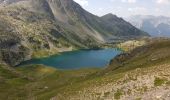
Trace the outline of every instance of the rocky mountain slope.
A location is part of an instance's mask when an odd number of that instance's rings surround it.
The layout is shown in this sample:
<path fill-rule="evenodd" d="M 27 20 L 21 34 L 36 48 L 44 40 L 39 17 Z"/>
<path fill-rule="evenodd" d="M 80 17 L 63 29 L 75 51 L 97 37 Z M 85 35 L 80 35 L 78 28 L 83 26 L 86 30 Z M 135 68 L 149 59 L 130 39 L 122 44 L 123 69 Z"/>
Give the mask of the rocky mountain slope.
<path fill-rule="evenodd" d="M 0 3 L 0 44 L 1 46 L 0 51 L 0 55 L 3 61 L 11 65 L 16 65 L 20 62 L 24 60 L 29 59 L 32 57 L 42 56 L 52 54 L 66 50 L 70 50 L 76 48 L 95 48 L 106 42 L 107 42 L 118 37 L 122 39 L 127 38 L 125 39 L 144 36 L 148 36 L 148 34 L 137 29 L 126 22 L 122 19 L 112 15 L 108 19 L 106 15 L 101 18 L 90 13 L 86 11 L 79 5 L 72 0 L 1 0 Z"/>
<path fill-rule="evenodd" d="M 135 27 L 133 26 L 129 23 L 124 20 L 125 19 L 119 18 L 115 15 L 111 14 L 108 14 L 103 16 L 100 18 L 104 21 L 102 21 L 103 23 L 103 27 L 105 28 L 102 28 L 108 30 L 108 33 L 114 34 L 116 36 L 120 36 L 116 38 L 120 38 L 121 36 L 124 37 L 129 37 L 138 36 L 142 36 L 145 34 L 139 34 L 141 31 L 137 29 L 133 28 Z"/>
<path fill-rule="evenodd" d="M 137 28 L 149 33 L 151 36 L 162 37 L 170 37 L 170 19 L 169 17 L 159 16 L 149 16 L 135 15 L 137 16 L 132 16 L 129 18 L 127 18 L 127 22 L 128 21 L 133 25 L 137 27 Z"/>
<path fill-rule="evenodd" d="M 121 54 L 111 61 L 110 65 L 105 69 L 96 73 L 97 77 L 94 77 L 94 74 L 90 76 L 91 78 L 80 83 L 82 84 L 77 87 L 81 86 L 84 89 L 78 89 L 75 93 L 76 95 L 69 93 L 68 92 L 69 97 L 63 96 L 62 98 L 61 94 L 56 96 L 55 98 L 58 99 L 69 100 L 71 97 L 71 99 L 80 98 L 83 100 L 98 100 L 102 99 L 103 100 L 107 99 L 112 100 L 153 100 L 157 99 L 164 100 L 169 100 L 170 98 L 170 84 L 169 86 L 170 78 L 169 80 L 170 73 L 169 75 L 170 69 L 170 53 L 166 52 L 170 49 L 170 41 L 165 39 L 166 40 L 158 40 L 160 39 L 156 40 L 150 42 L 146 45 L 135 49 L 129 53 Z"/>

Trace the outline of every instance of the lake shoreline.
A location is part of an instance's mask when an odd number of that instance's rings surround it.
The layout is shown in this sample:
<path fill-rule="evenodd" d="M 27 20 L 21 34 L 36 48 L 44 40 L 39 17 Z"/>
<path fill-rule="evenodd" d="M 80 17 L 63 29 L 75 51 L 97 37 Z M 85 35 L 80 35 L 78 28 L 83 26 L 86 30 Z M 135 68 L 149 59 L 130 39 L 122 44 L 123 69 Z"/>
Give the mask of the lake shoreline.
<path fill-rule="evenodd" d="M 110 60 L 114 58 L 116 56 L 120 54 L 121 54 L 122 51 L 118 49 L 114 48 L 110 49 L 101 48 L 99 49 L 84 49 L 69 51 L 63 52 L 59 54 L 52 55 L 47 57 L 39 58 L 34 58 L 27 61 L 22 62 L 18 65 L 15 67 L 19 67 L 25 65 L 32 64 L 30 65 L 38 64 L 42 64 L 42 65 L 54 67 L 58 69 L 72 69 L 89 68 L 101 68 L 105 67 L 109 64 Z"/>

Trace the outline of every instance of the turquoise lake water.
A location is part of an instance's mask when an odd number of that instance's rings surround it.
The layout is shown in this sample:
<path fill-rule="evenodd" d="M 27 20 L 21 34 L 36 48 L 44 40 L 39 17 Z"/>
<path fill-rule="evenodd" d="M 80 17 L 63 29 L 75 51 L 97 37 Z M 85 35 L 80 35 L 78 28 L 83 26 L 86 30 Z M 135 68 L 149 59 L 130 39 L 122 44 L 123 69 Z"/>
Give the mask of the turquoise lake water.
<path fill-rule="evenodd" d="M 121 50 L 115 49 L 101 49 L 99 50 L 81 50 L 66 52 L 62 53 L 59 55 L 55 55 L 48 57 L 44 58 L 36 59 L 29 60 L 21 63 L 21 65 L 37 64 L 41 64 L 57 68 L 58 69 L 72 69 L 89 68 L 102 68 L 106 67 L 109 63 L 111 59 L 112 59 L 116 56 L 121 53 Z"/>

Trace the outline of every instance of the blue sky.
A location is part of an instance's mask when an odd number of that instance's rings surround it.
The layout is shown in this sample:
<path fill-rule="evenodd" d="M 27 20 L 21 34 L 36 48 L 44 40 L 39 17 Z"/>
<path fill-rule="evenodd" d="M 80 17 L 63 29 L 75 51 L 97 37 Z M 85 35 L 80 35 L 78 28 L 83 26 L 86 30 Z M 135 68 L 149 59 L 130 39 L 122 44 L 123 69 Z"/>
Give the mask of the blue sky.
<path fill-rule="evenodd" d="M 127 17 L 133 15 L 150 15 L 161 16 L 159 15 L 165 16 L 169 16 L 170 18 L 170 0 L 73 0 L 80 4 L 83 8 L 92 13 L 96 15 L 101 16 L 108 13 L 112 13 L 115 14 L 120 17 Z"/>

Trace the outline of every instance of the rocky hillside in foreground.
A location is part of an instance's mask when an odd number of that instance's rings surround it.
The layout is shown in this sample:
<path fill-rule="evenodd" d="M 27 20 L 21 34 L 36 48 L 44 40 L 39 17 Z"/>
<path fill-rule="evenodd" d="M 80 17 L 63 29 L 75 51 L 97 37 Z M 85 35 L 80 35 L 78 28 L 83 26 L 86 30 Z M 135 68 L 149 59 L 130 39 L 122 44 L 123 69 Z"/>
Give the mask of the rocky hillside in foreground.
<path fill-rule="evenodd" d="M 112 42 L 116 38 L 124 39 L 124 38 L 128 39 L 131 38 L 144 36 L 148 36 L 147 34 L 137 29 L 122 19 L 117 17 L 113 15 L 106 15 L 101 18 L 90 13 L 86 11 L 78 4 L 71 0 L 0 0 L 0 47 L 1 45 L 0 52 L 0 57 L 2 61 L 11 65 L 15 65 L 24 60 L 29 59 L 33 57 L 42 56 L 52 54 L 66 50 L 71 50 L 75 48 L 93 48 L 97 47 L 102 44 L 111 40 Z"/>
<path fill-rule="evenodd" d="M 51 99 L 56 100 L 107 100 L 105 99 L 114 100 L 168 100 L 170 99 L 169 95 L 170 91 L 170 53 L 168 52 L 170 49 L 170 40 L 155 40 L 150 42 L 145 46 L 139 47 L 129 53 L 120 55 L 113 59 L 108 68 L 104 69 L 88 69 L 64 71 L 38 65 L 17 68 L 13 68 L 1 65 L 0 66 L 0 72 L 1 70 L 0 77 L 0 97 L 6 100 L 23 99 L 29 99 L 27 100 L 34 99 L 40 100 L 44 99 L 47 100 Z"/>
<path fill-rule="evenodd" d="M 69 97 L 68 98 L 64 96 L 63 97 L 59 96 L 62 94 L 56 96 L 57 100 L 59 98 L 65 100 L 72 98 L 70 99 L 80 98 L 83 100 L 98 100 L 102 99 L 117 100 L 157 100 L 169 100 L 170 98 L 170 73 L 169 75 L 170 69 L 170 53 L 168 52 L 170 49 L 170 40 L 165 39 L 165 40 L 156 39 L 151 41 L 145 46 L 139 47 L 135 49 L 129 53 L 121 54 L 111 61 L 110 66 L 102 71 L 96 74 L 99 76 L 95 77 L 92 75 L 89 77 L 94 77 L 80 83 L 82 84 L 76 87 L 80 86 L 84 88 L 81 90 L 79 90 L 75 93 L 76 95 L 70 94 L 68 92 Z M 92 84 L 88 86 L 87 84 Z"/>
<path fill-rule="evenodd" d="M 132 16 L 126 20 L 128 21 L 133 25 L 139 29 L 144 30 L 142 31 L 148 32 L 151 36 L 158 37 L 170 37 L 170 19 L 169 17 L 161 16 L 155 16 L 147 15 L 149 16 L 145 15 L 147 16 L 143 15 L 135 15 L 137 16 Z"/>

